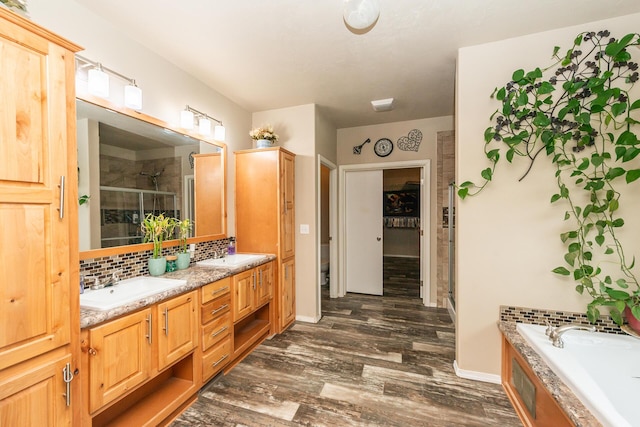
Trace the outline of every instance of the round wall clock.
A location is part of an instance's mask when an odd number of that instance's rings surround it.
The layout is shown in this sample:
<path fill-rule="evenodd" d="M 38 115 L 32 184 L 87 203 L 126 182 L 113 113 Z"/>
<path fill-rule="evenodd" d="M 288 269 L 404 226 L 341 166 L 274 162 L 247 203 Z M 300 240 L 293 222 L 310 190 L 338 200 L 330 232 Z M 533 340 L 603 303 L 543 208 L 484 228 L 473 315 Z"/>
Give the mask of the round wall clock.
<path fill-rule="evenodd" d="M 377 156 L 381 157 L 385 157 L 389 155 L 393 150 L 393 144 L 391 140 L 387 138 L 380 138 L 374 145 L 374 151 Z"/>

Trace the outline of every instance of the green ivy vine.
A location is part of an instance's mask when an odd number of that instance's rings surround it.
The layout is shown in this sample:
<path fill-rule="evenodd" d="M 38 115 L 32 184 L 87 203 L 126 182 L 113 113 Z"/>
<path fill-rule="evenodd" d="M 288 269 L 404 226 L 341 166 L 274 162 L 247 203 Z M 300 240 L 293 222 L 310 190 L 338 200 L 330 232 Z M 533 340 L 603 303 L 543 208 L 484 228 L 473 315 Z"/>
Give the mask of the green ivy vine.
<path fill-rule="evenodd" d="M 640 153 L 640 144 L 634 131 L 639 123 L 640 100 L 631 98 L 630 91 L 639 78 L 637 62 L 633 62 L 630 48 L 640 45 L 640 34 L 632 33 L 617 39 L 605 31 L 580 33 L 574 40 L 572 47 L 562 54 L 560 47 L 555 47 L 552 55 L 554 62 L 547 69 L 516 70 L 507 84 L 494 90 L 492 95 L 501 105 L 491 117 L 492 125 L 484 131 L 484 153 L 492 165 L 480 172 L 484 182 L 478 185 L 468 181 L 458 185 L 458 194 L 462 199 L 479 193 L 494 177 L 495 168 L 502 156 L 510 163 L 518 156 L 529 160 L 529 165 L 521 179 L 525 179 L 537 157 L 547 157 L 554 165 L 558 191 L 551 196 L 550 203 L 563 205 L 564 220 L 572 224 L 559 236 L 566 247 L 563 264 L 551 270 L 561 276 L 574 276 L 576 292 L 589 294 L 592 300 L 587 306 L 587 317 L 594 323 L 600 315 L 599 307 L 608 307 L 611 318 L 619 325 L 623 323 L 623 313 L 627 306 L 636 318 L 640 319 L 640 286 L 633 272 L 635 257 L 627 257 L 617 234 L 626 222 L 618 215 L 621 201 L 620 185 L 633 183 L 640 178 L 640 169 L 628 167 Z M 604 262 L 616 266 L 603 269 Z"/>

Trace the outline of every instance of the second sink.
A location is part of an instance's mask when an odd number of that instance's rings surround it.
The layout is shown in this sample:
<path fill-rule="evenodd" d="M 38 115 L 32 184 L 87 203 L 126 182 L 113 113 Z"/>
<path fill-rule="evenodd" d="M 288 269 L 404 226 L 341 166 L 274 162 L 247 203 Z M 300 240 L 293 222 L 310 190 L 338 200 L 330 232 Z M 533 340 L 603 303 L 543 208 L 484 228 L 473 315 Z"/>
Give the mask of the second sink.
<path fill-rule="evenodd" d="M 198 261 L 196 264 L 200 266 L 209 267 L 238 267 L 248 265 L 265 257 L 265 255 L 259 254 L 235 254 L 233 255 L 228 255 L 222 258 L 213 259 L 207 259 L 202 261 Z"/>

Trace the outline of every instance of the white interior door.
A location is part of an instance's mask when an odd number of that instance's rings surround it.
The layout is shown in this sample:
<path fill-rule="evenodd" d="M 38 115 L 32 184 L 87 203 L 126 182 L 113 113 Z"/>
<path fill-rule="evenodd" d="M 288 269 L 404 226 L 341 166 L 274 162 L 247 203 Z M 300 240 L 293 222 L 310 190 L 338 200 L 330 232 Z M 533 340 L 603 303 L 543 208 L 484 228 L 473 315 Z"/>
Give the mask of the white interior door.
<path fill-rule="evenodd" d="M 351 292 L 378 295 L 383 295 L 383 226 L 382 207 L 383 179 L 382 170 L 369 170 L 365 171 L 348 171 L 345 176 L 346 216 L 345 220 L 346 278 L 346 291 Z"/>

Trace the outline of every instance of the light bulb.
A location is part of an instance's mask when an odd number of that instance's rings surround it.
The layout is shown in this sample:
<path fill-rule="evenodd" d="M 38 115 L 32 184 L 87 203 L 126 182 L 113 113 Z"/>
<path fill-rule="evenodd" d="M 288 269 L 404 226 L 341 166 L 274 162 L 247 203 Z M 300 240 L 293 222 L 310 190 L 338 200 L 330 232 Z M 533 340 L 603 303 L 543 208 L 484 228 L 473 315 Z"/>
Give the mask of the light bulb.
<path fill-rule="evenodd" d="M 109 98 L 109 78 L 108 74 L 101 70 L 97 68 L 93 68 L 88 71 L 88 90 L 90 94 L 105 98 Z"/>
<path fill-rule="evenodd" d="M 199 133 L 203 135 L 207 135 L 207 136 L 211 134 L 211 121 L 206 118 L 200 118 L 199 121 Z"/>
<path fill-rule="evenodd" d="M 132 85 L 126 85 L 124 88 L 124 102 L 126 107 L 136 110 L 142 110 L 142 92 L 140 88 L 136 86 Z"/>
<path fill-rule="evenodd" d="M 226 130 L 225 132 L 225 127 L 221 125 L 216 125 L 214 129 L 214 140 L 222 142 L 224 142 L 225 138 Z"/>
<path fill-rule="evenodd" d="M 187 110 L 182 110 L 181 113 L 181 127 L 185 128 L 186 129 L 193 129 L 194 125 L 194 115 L 191 111 Z"/>

